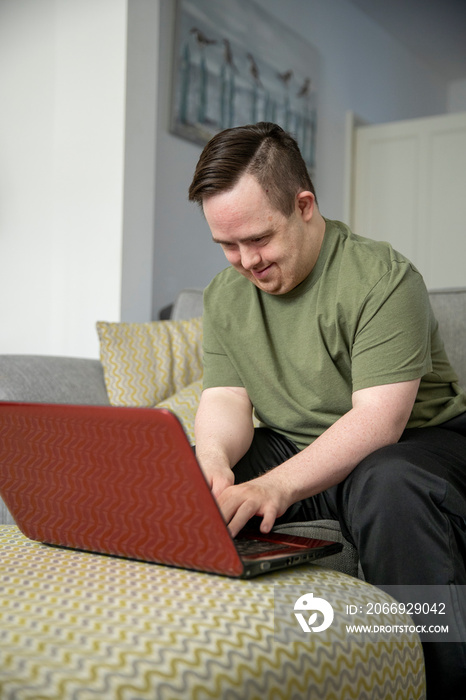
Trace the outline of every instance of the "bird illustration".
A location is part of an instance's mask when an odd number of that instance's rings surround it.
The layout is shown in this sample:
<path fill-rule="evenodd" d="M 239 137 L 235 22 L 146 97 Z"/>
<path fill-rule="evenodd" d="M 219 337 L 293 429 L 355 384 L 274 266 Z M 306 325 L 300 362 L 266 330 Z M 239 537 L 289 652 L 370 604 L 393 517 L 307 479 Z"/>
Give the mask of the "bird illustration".
<path fill-rule="evenodd" d="M 310 90 L 311 80 L 308 78 L 306 78 L 303 84 L 299 90 L 297 94 L 298 97 L 306 97 L 310 94 Z"/>
<path fill-rule="evenodd" d="M 224 38 L 222 40 L 224 44 L 224 60 L 226 65 L 236 72 L 239 72 L 234 62 L 232 49 L 231 48 L 231 44 L 229 40 Z"/>
<path fill-rule="evenodd" d="M 247 53 L 247 59 L 249 60 L 250 64 L 249 70 L 254 82 L 259 86 L 262 86 L 262 83 L 260 79 L 260 74 L 259 69 L 255 60 L 251 53 Z"/>
<path fill-rule="evenodd" d="M 283 73 L 278 73 L 276 74 L 282 83 L 283 82 L 284 86 L 287 87 L 290 80 L 293 75 L 293 70 L 289 70 Z"/>
<path fill-rule="evenodd" d="M 209 39 L 205 34 L 195 27 L 192 27 L 190 32 L 195 38 L 200 48 L 202 49 L 209 45 L 213 44 L 217 44 L 217 40 Z"/>

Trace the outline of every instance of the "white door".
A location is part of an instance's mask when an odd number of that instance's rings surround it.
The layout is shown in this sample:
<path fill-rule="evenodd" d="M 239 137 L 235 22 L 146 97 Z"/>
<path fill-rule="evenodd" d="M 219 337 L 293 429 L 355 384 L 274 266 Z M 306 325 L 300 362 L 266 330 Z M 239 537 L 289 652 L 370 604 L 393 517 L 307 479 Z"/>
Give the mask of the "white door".
<path fill-rule="evenodd" d="M 395 122 L 388 124 L 355 127 L 353 135 L 352 167 L 347 169 L 348 177 L 352 177 L 349 218 L 349 222 L 354 232 L 378 240 L 387 240 L 398 250 L 410 258 L 424 276 L 428 289 L 466 285 L 466 112 L 442 116 Z"/>

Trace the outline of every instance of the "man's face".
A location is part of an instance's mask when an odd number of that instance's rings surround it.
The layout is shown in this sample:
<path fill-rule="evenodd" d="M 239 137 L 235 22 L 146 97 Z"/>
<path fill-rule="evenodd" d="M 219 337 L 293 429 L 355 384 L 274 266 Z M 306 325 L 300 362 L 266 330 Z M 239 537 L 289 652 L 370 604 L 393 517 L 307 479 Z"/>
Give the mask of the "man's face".
<path fill-rule="evenodd" d="M 302 205 L 298 195 L 294 211 L 289 218 L 273 207 L 256 178 L 250 175 L 244 175 L 233 189 L 205 199 L 203 205 L 204 214 L 211 230 L 214 241 L 220 244 L 229 263 L 241 274 L 251 281 L 260 289 L 274 295 L 284 294 L 292 289 L 305 279 L 312 269 L 312 244 L 307 224 L 309 220 L 308 202 Z"/>

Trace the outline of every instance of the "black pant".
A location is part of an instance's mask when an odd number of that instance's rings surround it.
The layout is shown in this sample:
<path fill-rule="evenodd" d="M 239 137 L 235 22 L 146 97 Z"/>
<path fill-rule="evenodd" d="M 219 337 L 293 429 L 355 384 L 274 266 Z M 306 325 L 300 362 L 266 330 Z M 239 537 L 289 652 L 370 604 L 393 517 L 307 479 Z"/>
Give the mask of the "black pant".
<path fill-rule="evenodd" d="M 323 492 L 292 505 L 276 523 L 330 519 L 338 520 L 343 534 L 356 547 L 366 580 L 375 585 L 450 585 L 452 596 L 456 596 L 454 585 L 466 585 L 466 413 L 438 427 L 406 430 L 397 444 L 381 448 L 364 459 L 343 482 Z M 427 642 L 423 645 L 426 664 L 428 700 L 464 700 L 466 696 L 466 613 L 464 598 L 458 602 L 455 598 L 456 616 L 449 623 L 457 626 L 457 633 L 464 643 Z M 239 483 L 261 475 L 297 453 L 299 448 L 284 436 L 265 428 L 258 428 L 255 433 L 251 448 L 235 467 L 235 482 Z"/>

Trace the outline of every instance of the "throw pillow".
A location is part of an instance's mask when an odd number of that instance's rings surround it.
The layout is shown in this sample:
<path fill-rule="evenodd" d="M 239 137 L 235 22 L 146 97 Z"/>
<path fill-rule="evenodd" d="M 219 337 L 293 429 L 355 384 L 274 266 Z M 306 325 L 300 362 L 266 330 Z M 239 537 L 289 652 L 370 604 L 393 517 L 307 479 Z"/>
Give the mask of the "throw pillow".
<path fill-rule="evenodd" d="M 173 412 L 179 419 L 192 446 L 195 442 L 194 433 L 194 422 L 195 416 L 200 399 L 202 390 L 202 379 L 199 379 L 167 399 L 157 404 L 156 408 L 166 408 Z"/>
<path fill-rule="evenodd" d="M 153 406 L 179 391 L 186 386 L 202 377 L 202 317 L 188 320 L 173 320 L 142 323 L 119 323 L 97 322 L 97 330 L 100 342 L 100 356 L 104 371 L 105 381 L 110 404 L 121 406 Z"/>

